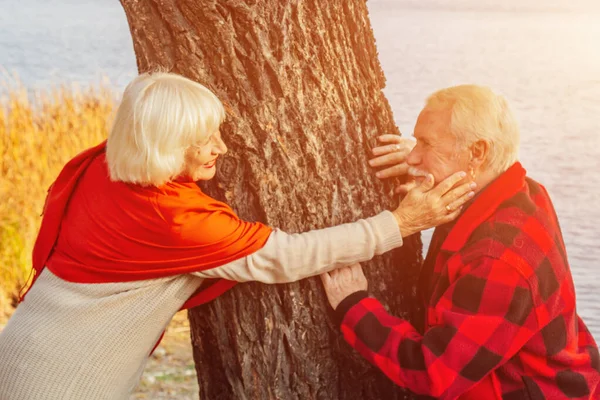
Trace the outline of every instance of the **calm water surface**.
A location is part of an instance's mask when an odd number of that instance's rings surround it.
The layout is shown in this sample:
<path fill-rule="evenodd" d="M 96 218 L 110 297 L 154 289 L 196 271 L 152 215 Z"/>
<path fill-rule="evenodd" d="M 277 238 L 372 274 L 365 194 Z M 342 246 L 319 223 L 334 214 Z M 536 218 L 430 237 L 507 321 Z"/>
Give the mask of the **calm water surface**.
<path fill-rule="evenodd" d="M 371 15 L 382 63 L 388 82 L 385 92 L 392 105 L 397 124 L 404 133 L 411 135 L 415 121 L 428 94 L 440 88 L 463 83 L 475 83 L 488 85 L 505 95 L 511 103 L 520 122 L 522 132 L 520 158 L 529 175 L 546 186 L 554 202 L 561 224 L 576 287 L 578 309 L 596 338 L 600 338 L 600 277 L 598 272 L 600 207 L 596 202 L 600 197 L 600 48 L 600 13 L 584 13 L 476 11 L 438 11 L 424 8 L 408 9 L 391 0 L 371 4 Z"/>
<path fill-rule="evenodd" d="M 528 3 L 522 1 L 502 2 L 467 0 L 452 2 L 442 0 L 404 1 L 379 0 L 369 4 L 381 61 L 389 82 L 385 92 L 392 105 L 397 123 L 405 135 L 411 135 L 415 120 L 427 95 L 440 88 L 463 83 L 476 83 L 489 85 L 506 96 L 513 106 L 522 126 L 521 159 L 529 174 L 547 187 L 554 201 L 561 222 L 577 290 L 579 311 L 596 337 L 600 339 L 600 278 L 597 267 L 600 254 L 598 246 L 600 207 L 595 200 L 600 198 L 600 64 L 600 13 L 589 9 L 597 3 L 585 0 L 570 1 L 552 0 L 552 12 L 539 10 L 539 2 L 531 2 L 524 12 L 510 12 L 511 7 Z M 61 82 L 87 84 L 97 82 L 105 75 L 120 90 L 136 73 L 134 54 L 124 13 L 117 0 L 0 0 L 0 63 L 9 73 L 16 72 L 28 87 L 46 87 Z"/>

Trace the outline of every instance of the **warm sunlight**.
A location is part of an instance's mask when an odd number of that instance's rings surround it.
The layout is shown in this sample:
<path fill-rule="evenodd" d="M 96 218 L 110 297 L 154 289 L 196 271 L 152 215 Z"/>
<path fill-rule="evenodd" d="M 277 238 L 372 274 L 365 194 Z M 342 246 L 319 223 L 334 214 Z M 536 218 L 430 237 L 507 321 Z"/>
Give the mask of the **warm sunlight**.
<path fill-rule="evenodd" d="M 600 399 L 600 245 L 600 0 L 0 0 L 0 400 L 205 399 L 385 399 L 389 398 L 496 399 Z"/>

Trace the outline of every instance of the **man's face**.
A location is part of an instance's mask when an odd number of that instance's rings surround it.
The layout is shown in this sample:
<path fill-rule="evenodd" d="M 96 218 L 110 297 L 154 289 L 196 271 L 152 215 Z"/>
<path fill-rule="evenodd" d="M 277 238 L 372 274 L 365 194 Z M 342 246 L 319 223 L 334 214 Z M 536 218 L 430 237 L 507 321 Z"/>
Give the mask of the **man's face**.
<path fill-rule="evenodd" d="M 408 173 L 416 176 L 417 181 L 422 180 L 426 173 L 433 174 L 436 185 L 454 173 L 461 171 L 469 172 L 469 157 L 470 153 L 466 146 L 459 147 L 456 140 L 449 130 L 451 114 L 450 110 L 430 110 L 426 108 L 419 115 L 414 131 L 414 136 L 418 142 L 407 158 L 407 163 L 412 167 Z"/>

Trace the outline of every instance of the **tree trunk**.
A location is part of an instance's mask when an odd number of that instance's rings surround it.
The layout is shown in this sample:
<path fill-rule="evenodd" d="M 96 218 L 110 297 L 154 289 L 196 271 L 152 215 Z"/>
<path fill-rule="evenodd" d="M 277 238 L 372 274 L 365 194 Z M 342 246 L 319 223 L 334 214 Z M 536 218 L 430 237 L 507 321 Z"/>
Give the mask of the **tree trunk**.
<path fill-rule="evenodd" d="M 396 206 L 389 185 L 381 185 L 367 163 L 376 135 L 397 132 L 389 105 L 382 92 L 385 80 L 378 58 L 365 0 L 121 0 L 129 22 L 140 72 L 160 67 L 189 77 L 211 88 L 226 105 L 229 114 L 221 132 L 230 150 L 219 164 L 216 178 L 204 189 L 210 194 L 229 203 L 243 219 L 258 220 L 292 233 L 356 220 Z M 389 399 L 405 397 L 386 377 L 362 360 L 345 342 L 329 318 L 329 309 L 318 277 L 287 285 L 241 284 L 208 305 L 197 308 L 190 313 L 195 360 L 202 399 Z M 371 292 L 381 299 L 395 315 L 408 317 L 416 312 L 414 289 L 421 258 L 420 238 L 408 239 L 402 248 L 364 265 Z"/>

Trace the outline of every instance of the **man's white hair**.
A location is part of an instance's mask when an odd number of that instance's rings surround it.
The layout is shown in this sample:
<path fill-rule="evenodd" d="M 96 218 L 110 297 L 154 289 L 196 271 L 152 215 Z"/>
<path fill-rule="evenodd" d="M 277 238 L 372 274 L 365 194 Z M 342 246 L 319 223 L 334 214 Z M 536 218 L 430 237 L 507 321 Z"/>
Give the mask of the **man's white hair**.
<path fill-rule="evenodd" d="M 461 85 L 440 90 L 432 94 L 427 100 L 425 108 L 432 111 L 450 110 L 450 131 L 454 136 L 461 147 L 467 146 L 479 140 L 485 140 L 489 145 L 489 155 L 484 163 L 483 167 L 499 174 L 507 170 L 518 158 L 520 135 L 518 123 L 505 98 L 494 93 L 490 88 L 476 85 Z"/>
<path fill-rule="evenodd" d="M 161 72 L 140 74 L 126 87 L 107 141 L 106 157 L 111 180 L 137 184 L 159 186 L 180 175 L 184 167 L 184 157 L 186 149 L 191 145 L 198 144 L 218 130 L 225 117 L 225 110 L 219 99 L 205 86 L 177 74 Z"/>

